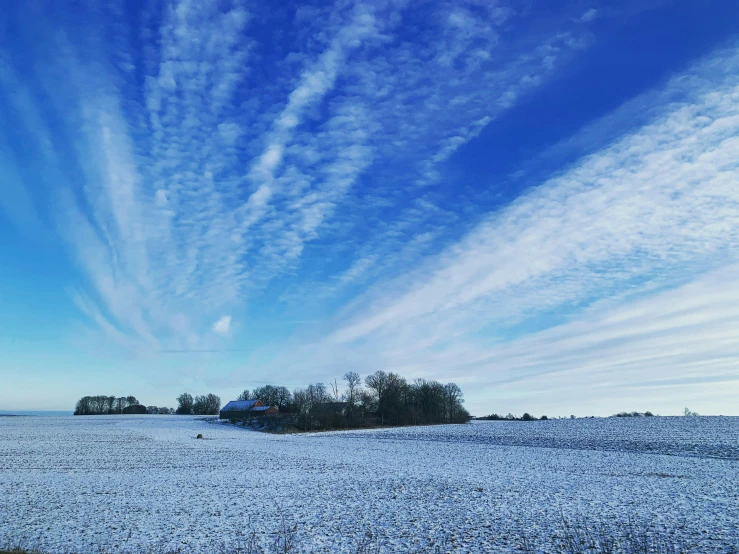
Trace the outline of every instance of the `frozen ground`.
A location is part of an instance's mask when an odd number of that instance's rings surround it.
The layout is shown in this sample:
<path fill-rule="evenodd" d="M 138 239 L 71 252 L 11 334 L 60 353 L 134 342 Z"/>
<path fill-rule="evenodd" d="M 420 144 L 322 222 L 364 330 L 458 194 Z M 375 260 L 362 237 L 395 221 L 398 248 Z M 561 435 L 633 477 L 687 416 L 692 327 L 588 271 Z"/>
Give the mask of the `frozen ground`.
<path fill-rule="evenodd" d="M 269 435 L 181 416 L 94 416 L 55 418 L 0 418 L 0 543 L 23 539 L 50 552 L 140 551 L 148 548 L 205 552 L 214 542 L 231 541 L 253 529 L 266 532 L 277 529 L 282 515 L 296 525 L 303 542 L 316 551 L 348 551 L 367 530 L 380 534 L 384 551 L 424 550 L 444 539 L 454 552 L 512 551 L 522 531 L 545 544 L 558 527 L 562 513 L 614 525 L 632 518 L 673 533 L 697 552 L 725 552 L 739 542 L 739 418 L 672 418 L 538 421 L 534 422 L 478 422 L 466 425 L 304 435 Z M 194 439 L 201 432 L 206 440 Z"/>

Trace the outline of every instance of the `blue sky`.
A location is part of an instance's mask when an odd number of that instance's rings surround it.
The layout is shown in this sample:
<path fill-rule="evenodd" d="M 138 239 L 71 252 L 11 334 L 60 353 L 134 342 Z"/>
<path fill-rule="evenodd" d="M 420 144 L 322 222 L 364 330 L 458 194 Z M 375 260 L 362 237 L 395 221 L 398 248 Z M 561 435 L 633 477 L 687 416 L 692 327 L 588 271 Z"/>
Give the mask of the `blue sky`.
<path fill-rule="evenodd" d="M 626 409 L 678 414 L 686 406 L 702 413 L 739 414 L 739 250 L 739 6 L 734 2 L 578 2 L 408 1 L 286 3 L 165 1 L 66 3 L 38 1 L 7 5 L 0 26 L 0 380 L 0 409 L 69 409 L 82 394 L 133 394 L 147 404 L 174 405 L 177 394 L 215 392 L 225 400 L 265 382 L 294 386 L 379 370 L 460 383 L 472 412 L 605 415 Z"/>

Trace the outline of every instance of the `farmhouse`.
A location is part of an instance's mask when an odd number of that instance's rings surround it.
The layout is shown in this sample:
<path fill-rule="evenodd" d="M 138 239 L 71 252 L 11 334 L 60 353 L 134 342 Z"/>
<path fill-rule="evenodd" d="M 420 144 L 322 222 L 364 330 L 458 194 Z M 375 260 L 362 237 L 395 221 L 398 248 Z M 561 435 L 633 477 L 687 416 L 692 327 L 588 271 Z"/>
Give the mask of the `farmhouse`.
<path fill-rule="evenodd" d="M 269 415 L 278 413 L 278 408 L 271 406 L 266 406 L 259 400 L 245 400 L 243 401 L 230 401 L 222 408 L 219 415 L 220 419 L 239 419 L 261 415 Z"/>

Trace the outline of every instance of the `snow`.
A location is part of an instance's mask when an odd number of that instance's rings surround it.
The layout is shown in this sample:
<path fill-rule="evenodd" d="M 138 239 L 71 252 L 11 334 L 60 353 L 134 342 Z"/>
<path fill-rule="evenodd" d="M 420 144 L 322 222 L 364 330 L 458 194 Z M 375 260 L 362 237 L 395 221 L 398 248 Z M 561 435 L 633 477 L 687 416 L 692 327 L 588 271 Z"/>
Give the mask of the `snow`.
<path fill-rule="evenodd" d="M 302 543 L 316 552 L 350 551 L 368 531 L 379 534 L 383 552 L 422 550 L 445 540 L 449 551 L 470 552 L 507 551 L 515 547 L 522 532 L 545 543 L 558 529 L 562 515 L 615 525 L 632 518 L 669 531 L 697 551 L 726 551 L 739 541 L 739 418 L 631 418 L 526 422 L 478 422 L 462 425 L 291 435 L 271 435 L 187 416 L 90 416 L 47 418 L 0 418 L 0 543 L 24 541 L 50 552 L 137 551 L 159 549 L 198 552 L 217 542 L 233 543 L 253 530 L 267 534 L 279 528 L 282 517 L 297 527 Z"/>

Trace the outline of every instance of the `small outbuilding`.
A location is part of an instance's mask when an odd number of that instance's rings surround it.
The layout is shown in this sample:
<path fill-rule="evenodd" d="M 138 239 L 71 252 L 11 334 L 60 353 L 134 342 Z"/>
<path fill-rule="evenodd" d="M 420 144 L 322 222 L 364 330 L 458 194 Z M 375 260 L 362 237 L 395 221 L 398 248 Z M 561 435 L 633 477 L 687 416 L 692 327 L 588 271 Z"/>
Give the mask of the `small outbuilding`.
<path fill-rule="evenodd" d="M 219 415 L 220 419 L 240 419 L 256 416 L 278 414 L 278 408 L 271 406 L 266 406 L 259 400 L 248 400 L 238 401 L 229 401 L 221 410 Z"/>

